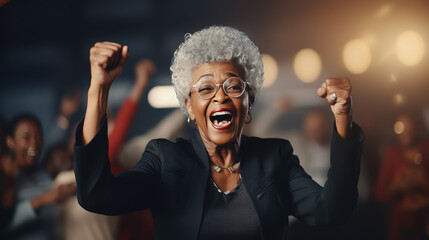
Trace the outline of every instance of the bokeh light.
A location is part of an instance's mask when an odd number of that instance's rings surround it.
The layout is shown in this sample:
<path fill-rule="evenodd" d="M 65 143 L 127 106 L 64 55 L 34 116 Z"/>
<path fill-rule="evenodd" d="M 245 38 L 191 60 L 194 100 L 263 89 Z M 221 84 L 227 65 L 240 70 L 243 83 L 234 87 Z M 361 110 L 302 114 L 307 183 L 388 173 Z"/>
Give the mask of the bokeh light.
<path fill-rule="evenodd" d="M 293 65 L 296 76 L 302 81 L 307 83 L 314 82 L 319 76 L 321 72 L 322 66 L 322 62 L 320 57 L 318 53 L 314 50 L 309 48 L 305 48 L 300 50 L 295 56 Z"/>
<path fill-rule="evenodd" d="M 403 133 L 405 129 L 405 126 L 403 122 L 402 121 L 398 121 L 394 123 L 393 129 L 395 133 L 395 134 L 399 135 Z"/>
<path fill-rule="evenodd" d="M 385 4 L 376 12 L 376 16 L 381 18 L 384 17 L 388 16 L 392 11 L 393 4 L 391 3 L 387 3 Z"/>
<path fill-rule="evenodd" d="M 277 80 L 278 74 L 278 65 L 275 59 L 270 55 L 266 54 L 262 54 L 262 59 L 264 67 L 264 81 L 263 88 L 265 88 L 269 87 Z"/>
<path fill-rule="evenodd" d="M 346 44 L 343 50 L 343 59 L 345 66 L 347 70 L 354 74 L 361 74 L 366 72 L 370 65 L 371 61 L 371 53 L 369 45 L 364 41 L 360 39 L 353 39 Z"/>
<path fill-rule="evenodd" d="M 179 107 L 179 105 L 173 86 L 156 86 L 149 91 L 148 96 L 148 101 L 150 105 L 154 108 L 174 108 Z"/>
<path fill-rule="evenodd" d="M 391 82 L 394 82 L 392 83 L 397 82 L 397 76 L 393 73 L 392 74 L 391 72 L 390 77 Z"/>
<path fill-rule="evenodd" d="M 394 100 L 395 104 L 399 105 L 403 103 L 404 102 L 404 98 L 402 94 L 397 94 L 394 96 Z"/>
<path fill-rule="evenodd" d="M 422 59 L 424 55 L 425 49 L 425 45 L 423 39 L 419 33 L 410 30 L 405 32 L 401 33 L 397 39 L 395 47 L 397 57 L 401 63 L 407 66 L 413 66 L 419 63 Z"/>

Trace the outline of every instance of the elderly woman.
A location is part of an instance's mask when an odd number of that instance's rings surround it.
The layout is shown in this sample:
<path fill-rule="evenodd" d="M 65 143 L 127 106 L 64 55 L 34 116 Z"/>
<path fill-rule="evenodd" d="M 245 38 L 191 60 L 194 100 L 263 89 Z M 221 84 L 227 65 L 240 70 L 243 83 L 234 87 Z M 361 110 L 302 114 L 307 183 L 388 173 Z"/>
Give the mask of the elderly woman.
<path fill-rule="evenodd" d="M 229 27 L 214 26 L 185 36 L 185 40 L 175 53 L 171 68 L 173 82 L 179 102 L 188 117 L 188 123 L 198 128 L 198 133 L 191 140 L 177 139 L 174 143 L 164 139 L 152 140 L 147 146 L 139 162 L 132 170 L 115 176 L 111 174 L 108 157 L 108 145 L 105 113 L 109 89 L 124 67 L 128 57 L 128 47 L 109 42 L 97 43 L 90 51 L 91 83 L 88 93 L 88 103 L 85 118 L 76 131 L 75 168 L 78 187 L 78 201 L 87 210 L 103 214 L 115 215 L 150 208 L 154 219 L 155 239 L 287 239 L 288 229 L 288 215 L 293 215 L 311 225 L 342 224 L 351 214 L 357 198 L 357 189 L 363 134 L 359 127 L 351 122 L 351 84 L 347 78 L 334 78 L 326 80 L 318 91 L 319 96 L 327 99 L 335 116 L 335 126 L 332 139 L 331 169 L 324 187 L 319 186 L 302 168 L 289 142 L 281 139 L 264 139 L 242 135 L 244 124 L 251 122 L 251 110 L 263 82 L 263 66 L 258 48 L 244 33 Z"/>

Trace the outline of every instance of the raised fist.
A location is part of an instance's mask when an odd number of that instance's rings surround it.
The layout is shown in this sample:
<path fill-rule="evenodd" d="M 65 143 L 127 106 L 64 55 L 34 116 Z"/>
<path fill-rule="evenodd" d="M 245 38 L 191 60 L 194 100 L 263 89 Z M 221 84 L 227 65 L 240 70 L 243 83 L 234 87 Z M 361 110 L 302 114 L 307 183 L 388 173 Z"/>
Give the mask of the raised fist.
<path fill-rule="evenodd" d="M 335 117 L 348 117 L 351 113 L 351 93 L 352 87 L 349 78 L 330 78 L 326 80 L 318 90 L 318 95 L 323 98 L 326 98 L 327 101 L 331 106 L 332 111 Z"/>
<path fill-rule="evenodd" d="M 136 78 L 135 83 L 135 87 L 143 89 L 145 89 L 149 82 L 149 77 L 154 74 L 156 73 L 157 69 L 155 65 L 151 60 L 147 59 L 142 59 L 135 64 L 135 74 Z"/>
<path fill-rule="evenodd" d="M 115 79 L 119 76 L 123 69 L 128 59 L 128 46 L 123 46 L 119 44 L 111 42 L 97 42 L 90 50 L 91 79 L 91 85 L 106 86 L 110 86 Z"/>
<path fill-rule="evenodd" d="M 323 83 L 317 91 L 317 93 L 321 98 L 325 98 L 330 105 L 335 118 L 336 123 L 337 131 L 342 138 L 347 138 L 350 133 L 351 126 L 352 122 L 352 99 L 351 95 L 352 91 L 351 81 L 347 78 L 327 78 Z"/>
<path fill-rule="evenodd" d="M 145 76 L 143 77 L 146 77 L 152 75 L 156 73 L 157 69 L 155 65 L 151 60 L 147 59 L 142 59 L 135 64 L 135 73 L 137 78 Z"/>

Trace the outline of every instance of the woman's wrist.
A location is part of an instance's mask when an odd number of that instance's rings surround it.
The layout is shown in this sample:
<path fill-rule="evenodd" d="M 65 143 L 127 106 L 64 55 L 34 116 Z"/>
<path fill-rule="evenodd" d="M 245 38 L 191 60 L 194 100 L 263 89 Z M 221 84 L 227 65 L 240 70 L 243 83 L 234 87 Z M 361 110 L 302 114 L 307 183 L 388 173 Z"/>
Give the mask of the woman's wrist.
<path fill-rule="evenodd" d="M 346 116 L 342 117 L 336 117 L 335 120 L 337 131 L 338 135 L 342 138 L 344 139 L 348 139 L 351 135 L 352 125 L 352 121 L 351 116 Z"/>
<path fill-rule="evenodd" d="M 133 87 L 131 91 L 130 90 L 129 98 L 133 100 L 138 102 L 141 98 L 141 97 L 146 89 L 147 85 L 147 83 L 140 82 L 136 82 Z"/>

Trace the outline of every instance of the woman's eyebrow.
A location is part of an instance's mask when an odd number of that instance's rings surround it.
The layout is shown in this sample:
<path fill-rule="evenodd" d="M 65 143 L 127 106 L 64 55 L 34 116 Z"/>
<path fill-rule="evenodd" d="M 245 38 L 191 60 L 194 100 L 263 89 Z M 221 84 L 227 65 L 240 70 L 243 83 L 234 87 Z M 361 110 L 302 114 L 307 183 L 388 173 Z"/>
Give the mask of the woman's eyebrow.
<path fill-rule="evenodd" d="M 210 77 L 214 77 L 214 75 L 212 74 L 205 74 L 201 76 L 197 79 L 200 79 L 204 77 L 208 77 L 206 76 Z"/>
<path fill-rule="evenodd" d="M 239 77 L 237 74 L 228 72 L 224 74 L 225 76 L 234 77 Z"/>

